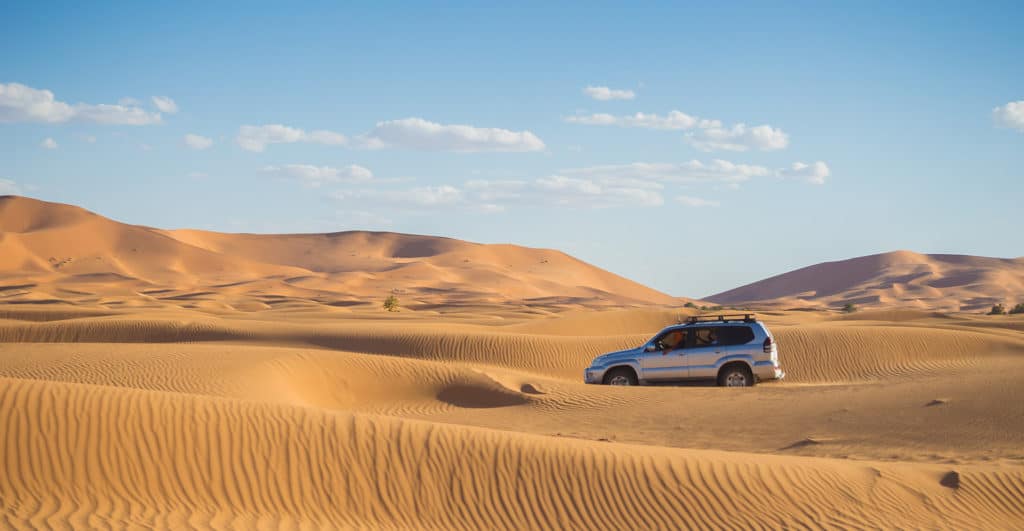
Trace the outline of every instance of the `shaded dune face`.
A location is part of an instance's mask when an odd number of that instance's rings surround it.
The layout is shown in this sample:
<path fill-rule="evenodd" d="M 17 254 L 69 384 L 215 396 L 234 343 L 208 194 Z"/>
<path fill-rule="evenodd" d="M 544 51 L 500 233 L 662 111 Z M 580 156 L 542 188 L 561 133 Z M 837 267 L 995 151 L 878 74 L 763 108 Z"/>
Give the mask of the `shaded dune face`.
<path fill-rule="evenodd" d="M 779 307 L 841 307 L 847 303 L 863 306 L 896 306 L 953 311 L 970 311 L 988 309 L 994 303 L 1024 300 L 1024 258 L 1008 259 L 961 255 L 921 254 L 905 251 L 887 253 L 813 265 L 709 296 L 708 300 L 723 304 L 769 304 Z"/>

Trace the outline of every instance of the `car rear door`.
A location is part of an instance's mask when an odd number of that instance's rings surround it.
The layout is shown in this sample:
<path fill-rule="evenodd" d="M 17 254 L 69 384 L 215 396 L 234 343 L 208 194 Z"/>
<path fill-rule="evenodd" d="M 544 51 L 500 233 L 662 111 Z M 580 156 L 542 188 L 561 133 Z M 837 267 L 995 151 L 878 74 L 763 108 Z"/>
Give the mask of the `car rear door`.
<path fill-rule="evenodd" d="M 708 326 L 692 328 L 685 357 L 687 361 L 689 378 L 696 379 L 717 378 L 717 361 L 722 355 L 722 347 L 719 343 L 718 333 L 719 327 Z"/>

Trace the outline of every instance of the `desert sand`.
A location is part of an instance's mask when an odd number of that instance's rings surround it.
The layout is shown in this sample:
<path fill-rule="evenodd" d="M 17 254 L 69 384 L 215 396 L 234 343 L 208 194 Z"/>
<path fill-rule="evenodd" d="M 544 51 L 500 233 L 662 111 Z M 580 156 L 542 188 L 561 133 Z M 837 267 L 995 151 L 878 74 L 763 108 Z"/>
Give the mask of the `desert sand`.
<path fill-rule="evenodd" d="M 922 254 L 909 251 L 896 251 L 809 266 L 706 297 L 710 301 L 725 305 L 748 305 L 778 308 L 840 308 L 847 304 L 865 307 L 881 308 L 894 306 L 945 311 L 985 311 L 998 303 L 1013 305 L 1024 301 L 1024 258 L 1001 258 L 948 254 Z"/>
<path fill-rule="evenodd" d="M 311 529 L 336 528 L 486 529 L 499 528 L 891 528 L 1018 529 L 1024 527 L 1024 406 L 1019 391 L 1024 368 L 1024 317 L 892 308 L 855 312 L 768 309 L 758 312 L 776 335 L 787 380 L 737 390 L 695 385 L 624 388 L 582 385 L 582 370 L 596 354 L 637 344 L 659 329 L 694 313 L 683 302 L 556 252 L 391 234 L 263 236 L 163 230 L 121 224 L 73 207 L 11 197 L 0 204 L 0 528 L 216 528 Z M 402 312 L 385 312 L 380 303 L 391 292 L 402 300 Z"/>

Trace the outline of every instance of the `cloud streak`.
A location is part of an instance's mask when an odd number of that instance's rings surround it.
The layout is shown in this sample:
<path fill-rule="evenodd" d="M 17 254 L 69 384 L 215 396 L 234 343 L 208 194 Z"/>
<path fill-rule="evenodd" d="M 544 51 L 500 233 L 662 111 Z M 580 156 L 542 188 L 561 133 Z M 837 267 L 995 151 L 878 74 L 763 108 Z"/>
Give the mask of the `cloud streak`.
<path fill-rule="evenodd" d="M 348 139 L 342 134 L 326 130 L 317 130 L 310 132 L 279 124 L 259 125 L 261 126 L 245 125 L 240 127 L 236 142 L 242 149 L 253 152 L 262 152 L 270 144 L 310 143 L 341 146 L 347 145 Z"/>
<path fill-rule="evenodd" d="M 304 164 L 290 164 L 281 166 L 267 166 L 262 171 L 279 176 L 298 180 L 308 187 L 319 188 L 328 184 L 351 183 L 367 183 L 374 180 L 374 175 L 370 169 L 357 165 L 350 165 L 342 167 L 319 166 Z"/>
<path fill-rule="evenodd" d="M 1012 128 L 1024 133 L 1024 100 L 1021 100 L 1008 103 L 1002 106 L 994 108 L 992 112 L 993 118 L 996 124 L 1002 127 Z"/>
<path fill-rule="evenodd" d="M 168 97 L 158 96 L 153 96 L 152 101 L 155 107 L 161 112 L 168 114 L 173 114 L 178 112 L 178 107 L 174 100 Z"/>
<path fill-rule="evenodd" d="M 192 149 L 199 150 L 203 150 L 207 149 L 213 145 L 213 140 L 210 138 L 195 134 L 185 134 L 183 138 L 185 145 Z"/>
<path fill-rule="evenodd" d="M 595 126 L 609 126 L 676 131 L 687 131 L 684 137 L 685 141 L 701 151 L 746 151 L 753 149 L 764 151 L 772 151 L 786 148 L 789 144 L 788 134 L 778 128 L 767 125 L 749 126 L 744 123 L 738 123 L 727 128 L 718 120 L 702 119 L 677 110 L 673 110 L 664 115 L 638 112 L 634 114 L 617 116 L 605 113 L 599 113 L 568 116 L 563 119 L 567 123 Z"/>
<path fill-rule="evenodd" d="M 414 117 L 404 119 L 378 122 L 372 130 L 358 138 L 361 147 L 370 149 L 393 148 L 428 151 L 473 152 L 521 152 L 542 151 L 546 148 L 544 142 L 530 131 L 514 131 L 497 128 L 485 128 L 457 124 L 451 125 L 437 123 Z"/>
<path fill-rule="evenodd" d="M 614 89 L 604 86 L 588 86 L 583 89 L 584 94 L 593 99 L 598 101 L 621 100 L 633 100 L 636 96 L 633 90 Z"/>
<path fill-rule="evenodd" d="M 84 103 L 70 104 L 56 99 L 52 91 L 42 89 L 38 89 L 17 83 L 0 84 L 0 122 L 14 123 L 31 122 L 56 124 L 74 121 L 95 123 L 105 125 L 133 125 L 137 126 L 161 123 L 161 114 L 157 112 L 149 112 L 136 105 L 108 104 L 90 104 Z"/>
<path fill-rule="evenodd" d="M 350 138 L 334 131 L 322 130 L 307 132 L 301 129 L 278 124 L 256 126 L 250 125 L 242 126 L 236 139 L 239 146 L 248 151 L 261 152 L 270 144 L 307 143 L 342 146 L 357 149 L 402 149 L 423 151 L 472 152 L 520 152 L 543 151 L 546 145 L 530 131 L 515 131 L 497 128 L 483 128 L 467 125 L 437 123 L 414 117 L 403 119 L 378 122 L 369 132 Z"/>

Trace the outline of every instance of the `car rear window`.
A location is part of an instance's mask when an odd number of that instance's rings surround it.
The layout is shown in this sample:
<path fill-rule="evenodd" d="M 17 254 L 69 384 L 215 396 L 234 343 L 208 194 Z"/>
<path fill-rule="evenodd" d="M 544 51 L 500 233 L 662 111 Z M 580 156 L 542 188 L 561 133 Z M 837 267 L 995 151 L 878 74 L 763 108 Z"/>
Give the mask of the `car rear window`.
<path fill-rule="evenodd" d="M 724 346 L 735 345 L 740 345 L 748 343 L 754 339 L 754 332 L 747 326 L 725 326 L 717 329 L 720 344 Z"/>

